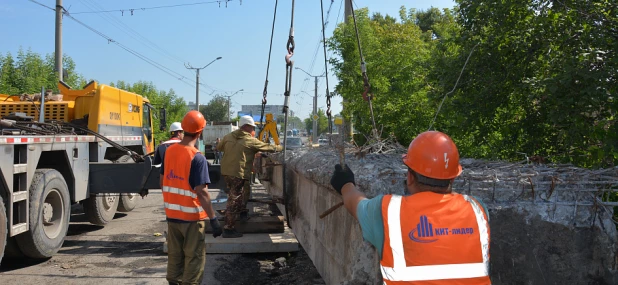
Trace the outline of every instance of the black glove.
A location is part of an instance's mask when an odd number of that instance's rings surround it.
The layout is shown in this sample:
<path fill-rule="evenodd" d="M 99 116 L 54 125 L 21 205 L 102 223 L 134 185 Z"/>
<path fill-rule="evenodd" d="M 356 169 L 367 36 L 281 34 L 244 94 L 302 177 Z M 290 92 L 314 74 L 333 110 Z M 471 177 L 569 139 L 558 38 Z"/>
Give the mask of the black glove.
<path fill-rule="evenodd" d="M 341 194 L 342 188 L 345 184 L 349 183 L 353 183 L 355 186 L 355 181 L 354 174 L 351 170 L 346 164 L 345 168 L 343 168 L 340 164 L 336 164 L 338 165 L 335 165 L 335 170 L 331 178 L 330 183 L 335 190 L 340 194 Z"/>
<path fill-rule="evenodd" d="M 210 223 L 212 230 L 213 237 L 215 238 L 222 235 L 223 230 L 222 229 L 217 218 L 216 217 L 212 219 L 210 219 Z"/>

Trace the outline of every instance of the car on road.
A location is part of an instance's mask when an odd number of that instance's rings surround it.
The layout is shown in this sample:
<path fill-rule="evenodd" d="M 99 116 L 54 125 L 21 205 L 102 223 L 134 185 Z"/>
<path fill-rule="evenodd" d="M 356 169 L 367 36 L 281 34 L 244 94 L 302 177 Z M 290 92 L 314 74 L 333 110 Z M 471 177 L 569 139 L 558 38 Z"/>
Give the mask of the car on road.
<path fill-rule="evenodd" d="M 318 140 L 318 144 L 321 145 L 327 145 L 329 141 L 327 141 L 329 140 L 325 138 L 321 138 L 319 139 Z"/>
<path fill-rule="evenodd" d="M 302 139 L 299 137 L 287 137 L 285 143 L 286 150 L 293 150 L 298 149 L 303 147 Z"/>

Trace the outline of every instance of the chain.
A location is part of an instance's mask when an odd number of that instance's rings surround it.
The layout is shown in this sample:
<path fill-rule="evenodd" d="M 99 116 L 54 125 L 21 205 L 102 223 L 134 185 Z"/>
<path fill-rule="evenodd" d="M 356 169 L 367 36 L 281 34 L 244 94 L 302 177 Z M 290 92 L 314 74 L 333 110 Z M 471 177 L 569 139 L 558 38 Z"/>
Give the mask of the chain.
<path fill-rule="evenodd" d="M 266 74 L 263 93 L 260 122 L 260 130 L 262 130 L 264 125 L 264 121 L 263 123 L 264 117 L 265 107 L 267 103 L 267 92 L 269 80 L 268 82 L 269 69 L 271 60 L 272 47 L 276 17 L 277 8 L 278 4 L 278 0 L 276 0 L 274 11 L 273 22 L 272 26 L 270 43 L 268 59 Z"/>
<path fill-rule="evenodd" d="M 354 9 L 352 8 L 352 14 L 356 36 L 360 56 L 361 64 L 361 71 L 363 79 L 364 87 L 364 91 L 362 95 L 364 100 L 368 101 L 370 110 L 373 130 L 373 134 L 377 139 L 377 129 L 375 121 L 372 103 L 372 94 L 370 94 L 370 89 L 371 87 L 367 73 L 366 63 L 363 55 L 361 46 L 359 33 L 356 20 Z M 353 1 L 349 0 L 350 2 L 350 6 L 353 7 Z"/>
<path fill-rule="evenodd" d="M 289 215 L 290 201 L 290 196 L 288 192 L 287 182 L 286 155 L 285 149 L 287 145 L 287 131 L 288 115 L 289 101 L 292 84 L 292 74 L 294 61 L 291 59 L 294 54 L 295 43 L 294 40 L 294 16 L 295 0 L 292 0 L 291 22 L 290 27 L 289 37 L 286 45 L 287 53 L 285 57 L 286 65 L 286 73 L 284 98 L 284 118 L 283 131 L 284 135 L 283 146 L 284 149 L 283 154 L 283 193 L 285 205 L 285 209 L 288 225 L 288 227 L 292 228 L 290 221 L 292 217 Z"/>

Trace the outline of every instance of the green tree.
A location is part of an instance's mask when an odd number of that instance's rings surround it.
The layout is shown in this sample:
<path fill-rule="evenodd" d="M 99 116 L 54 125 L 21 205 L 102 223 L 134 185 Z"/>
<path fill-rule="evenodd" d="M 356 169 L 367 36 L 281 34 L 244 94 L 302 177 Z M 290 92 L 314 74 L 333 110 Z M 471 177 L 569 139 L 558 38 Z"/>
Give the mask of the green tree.
<path fill-rule="evenodd" d="M 217 95 L 207 103 L 209 104 L 200 106 L 200 111 L 208 121 L 228 121 L 228 100 L 224 96 Z"/>
<path fill-rule="evenodd" d="M 57 75 L 54 71 L 54 54 L 48 54 L 44 57 L 38 54 L 33 52 L 29 49 L 25 51 L 20 48 L 15 59 L 9 52 L 4 56 L 0 54 L 0 93 L 15 95 L 23 93 L 39 93 L 42 87 L 53 90 L 57 92 Z M 68 74 L 64 81 L 65 83 L 74 88 L 79 88 L 84 85 L 86 81 L 83 76 L 75 72 L 75 63 L 68 55 L 63 55 L 63 67 Z"/>
<path fill-rule="evenodd" d="M 476 48 L 462 77 L 461 84 L 454 96 L 448 100 L 439 119 L 439 126 L 465 141 L 462 145 L 464 152 L 473 156 L 503 159 L 516 159 L 518 152 L 547 157 L 556 162 L 573 162 L 582 166 L 614 165 L 618 160 L 618 142 L 616 121 L 618 66 L 616 33 L 618 6 L 617 2 L 596 0 L 586 1 L 486 1 L 460 0 L 457 19 L 462 27 L 461 34 L 456 41 L 461 47 L 456 66 L 462 66 L 470 50 Z M 451 68 L 444 78 L 453 83 L 457 77 L 459 70 Z"/>
<path fill-rule="evenodd" d="M 356 13 L 360 39 L 367 67 L 367 71 L 372 87 L 374 116 L 378 128 L 385 134 L 394 133 L 400 141 L 410 141 L 414 135 L 426 129 L 432 115 L 433 105 L 428 99 L 427 93 L 433 88 L 427 77 L 431 68 L 429 64 L 432 48 L 435 44 L 416 24 L 405 12 L 399 22 L 392 17 L 375 14 L 370 19 L 368 10 L 360 9 Z M 372 124 L 368 103 L 362 99 L 363 81 L 359 68 L 360 58 L 353 23 L 348 24 L 342 23 L 335 30 L 333 36 L 328 41 L 328 46 L 337 56 L 330 60 L 339 82 L 334 90 L 347 100 L 344 116 L 352 115 L 356 129 L 365 134 L 371 134 Z"/>
<path fill-rule="evenodd" d="M 320 108 L 317 113 L 318 115 L 318 123 L 317 128 L 318 126 L 317 136 L 319 136 L 328 132 L 328 119 L 326 115 L 324 110 Z M 311 134 L 313 129 L 313 119 L 311 118 L 306 118 L 304 121 L 304 125 L 306 130 L 308 134 Z"/>

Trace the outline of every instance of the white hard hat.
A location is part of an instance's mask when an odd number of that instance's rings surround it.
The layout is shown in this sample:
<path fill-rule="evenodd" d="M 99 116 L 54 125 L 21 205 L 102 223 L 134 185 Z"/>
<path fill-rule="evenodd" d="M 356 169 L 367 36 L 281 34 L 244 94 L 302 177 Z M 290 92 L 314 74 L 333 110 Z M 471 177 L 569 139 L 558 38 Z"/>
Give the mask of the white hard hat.
<path fill-rule="evenodd" d="M 181 131 L 183 130 L 180 122 L 175 122 L 170 125 L 170 132 Z"/>
<path fill-rule="evenodd" d="M 255 127 L 257 127 L 256 126 L 252 117 L 248 115 L 244 115 L 246 116 L 242 116 L 240 119 L 239 125 L 241 126 L 248 125 Z"/>

